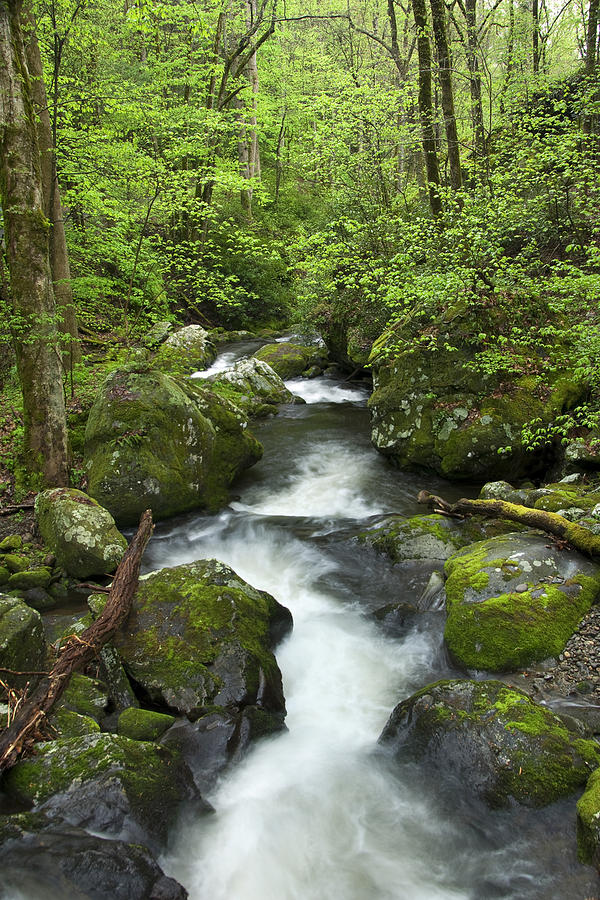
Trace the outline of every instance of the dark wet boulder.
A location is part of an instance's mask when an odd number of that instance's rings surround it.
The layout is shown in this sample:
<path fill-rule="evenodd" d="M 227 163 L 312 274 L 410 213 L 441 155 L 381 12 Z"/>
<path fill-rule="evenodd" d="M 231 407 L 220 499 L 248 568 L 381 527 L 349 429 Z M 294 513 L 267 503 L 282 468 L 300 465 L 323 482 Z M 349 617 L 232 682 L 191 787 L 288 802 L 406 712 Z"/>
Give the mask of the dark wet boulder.
<path fill-rule="evenodd" d="M 44 671 L 47 649 L 43 624 L 40 614 L 18 598 L 8 596 L 0 593 L 0 667 L 6 670 L 1 676 L 12 687 L 24 687 L 26 682 L 31 680 L 31 676 L 20 676 L 11 674 L 12 672 L 29 671 Z"/>
<path fill-rule="evenodd" d="M 149 851 L 141 845 L 120 840 L 111 840 L 93 835 L 64 823 L 55 823 L 40 814 L 23 814 L 5 818 L 0 824 L 0 868 L 2 872 L 2 889 L 10 893 L 1 896 L 20 896 L 32 900 L 132 900 L 186 900 L 188 895 L 184 888 L 165 874 Z"/>
<path fill-rule="evenodd" d="M 173 824 L 182 805 L 186 802 L 201 802 L 187 766 L 175 752 L 150 742 L 142 742 L 111 734 L 96 733 L 37 744 L 35 755 L 20 761 L 4 775 L 3 788 L 9 796 L 22 803 L 28 803 L 51 819 L 57 819 L 88 830 L 141 843 L 155 849 L 165 846 L 169 827 Z"/>
<path fill-rule="evenodd" d="M 229 486 L 237 474 L 261 459 L 262 448 L 239 419 L 239 412 L 224 399 L 190 381 L 178 381 L 156 371 L 126 367 L 110 374 L 102 386 L 91 410 L 86 429 L 85 459 L 90 495 L 109 510 L 118 522 L 134 524 L 145 509 L 152 509 L 155 520 L 197 508 L 214 511 L 227 502 Z"/>
<path fill-rule="evenodd" d="M 258 706 L 283 719 L 285 711 L 280 672 L 271 649 L 291 627 L 291 614 L 267 593 L 256 590 L 227 566 L 215 560 L 200 560 L 189 564 L 161 570 L 140 580 L 126 630 L 116 636 L 115 645 L 132 680 L 145 692 L 152 702 L 166 710 L 196 719 L 214 705 L 240 710 L 248 706 Z"/>
<path fill-rule="evenodd" d="M 94 575 L 108 574 L 115 570 L 127 547 L 127 541 L 117 529 L 112 515 L 96 501 L 84 493 L 74 489 L 57 488 L 38 493 L 35 503 L 36 522 L 43 540 L 55 555 L 57 563 L 71 576 L 82 579 Z"/>
<path fill-rule="evenodd" d="M 394 710 L 380 738 L 380 743 L 398 763 L 417 760 L 423 772 L 468 796 L 480 799 L 493 808 L 506 806 L 515 801 L 525 806 L 538 807 L 546 805 L 577 790 L 600 763 L 600 745 L 582 732 L 570 730 L 570 725 L 546 707 L 537 704 L 525 693 L 498 681 L 480 682 L 456 680 L 439 682 L 427 686 L 399 704 Z"/>
<path fill-rule="evenodd" d="M 327 354 L 323 347 L 316 345 L 296 344 L 284 342 L 263 345 L 254 355 L 254 358 L 265 362 L 284 380 L 300 376 L 308 369 L 314 366 L 324 367 L 327 363 Z"/>
<path fill-rule="evenodd" d="M 503 535 L 473 544 L 454 554 L 445 564 L 448 619 L 445 630 L 445 641 L 454 660 L 464 668 L 491 671 L 511 671 L 559 654 L 600 591 L 600 567 L 578 553 L 561 551 L 543 535 L 523 533 Z"/>

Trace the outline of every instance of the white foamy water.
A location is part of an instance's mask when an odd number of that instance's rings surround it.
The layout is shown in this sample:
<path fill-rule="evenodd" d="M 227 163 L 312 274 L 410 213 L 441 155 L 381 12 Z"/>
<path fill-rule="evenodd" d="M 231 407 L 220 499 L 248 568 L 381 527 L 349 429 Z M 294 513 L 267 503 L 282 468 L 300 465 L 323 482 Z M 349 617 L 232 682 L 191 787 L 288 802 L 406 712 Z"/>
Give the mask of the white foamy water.
<path fill-rule="evenodd" d="M 235 351 L 226 351 L 219 355 L 215 361 L 209 368 L 195 372 L 189 377 L 197 379 L 205 379 L 221 372 L 230 367 L 236 362 L 239 357 L 239 352 Z"/>
<path fill-rule="evenodd" d="M 363 385 L 340 384 L 334 381 L 323 378 L 308 379 L 298 378 L 285 381 L 286 387 L 294 394 L 305 400 L 307 404 L 324 403 L 365 402 L 368 397 L 368 391 Z"/>

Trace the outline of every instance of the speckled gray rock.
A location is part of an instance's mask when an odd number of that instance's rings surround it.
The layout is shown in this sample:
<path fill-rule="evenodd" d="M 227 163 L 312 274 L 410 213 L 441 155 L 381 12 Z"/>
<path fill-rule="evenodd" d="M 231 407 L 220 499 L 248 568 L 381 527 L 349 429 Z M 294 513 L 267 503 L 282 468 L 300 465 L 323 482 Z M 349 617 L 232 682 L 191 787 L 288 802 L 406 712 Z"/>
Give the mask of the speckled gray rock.
<path fill-rule="evenodd" d="M 209 380 L 215 390 L 225 396 L 241 410 L 245 416 L 252 416 L 266 412 L 265 407 L 270 407 L 270 412 L 275 412 L 277 404 L 293 402 L 294 395 L 287 389 L 283 381 L 270 365 L 262 360 L 251 357 L 240 360 L 230 368 L 218 373 Z"/>
<path fill-rule="evenodd" d="M 55 553 L 58 564 L 64 568 L 69 575 L 79 578 L 111 573 L 116 569 L 127 547 L 127 541 L 117 529 L 112 515 L 95 500 L 77 489 L 57 488 L 38 493 L 35 504 L 35 510 L 37 525 L 46 545 Z"/>
<path fill-rule="evenodd" d="M 163 371 L 184 374 L 191 374 L 195 371 L 207 368 L 214 360 L 216 356 L 216 351 L 208 332 L 199 325 L 190 325 L 171 333 L 160 346 L 156 354 L 155 362 Z"/>
<path fill-rule="evenodd" d="M 47 650 L 42 620 L 39 613 L 17 598 L 0 594 L 0 667 L 13 671 L 37 671 L 44 670 L 45 659 Z M 15 676 L 4 671 L 1 677 L 14 687 L 22 687 L 26 682 L 31 680 L 31 676 Z"/>

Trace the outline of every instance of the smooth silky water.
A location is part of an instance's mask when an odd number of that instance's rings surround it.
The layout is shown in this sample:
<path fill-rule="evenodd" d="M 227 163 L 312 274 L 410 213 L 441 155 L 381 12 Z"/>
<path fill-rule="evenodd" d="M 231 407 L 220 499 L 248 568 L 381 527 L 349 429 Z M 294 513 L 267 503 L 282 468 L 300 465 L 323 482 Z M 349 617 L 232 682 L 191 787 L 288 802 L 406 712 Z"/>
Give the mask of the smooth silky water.
<path fill-rule="evenodd" d="M 146 571 L 211 556 L 226 562 L 255 587 L 269 591 L 294 614 L 294 632 L 275 652 L 284 677 L 288 731 L 259 742 L 243 761 L 225 775 L 209 798 L 216 815 L 182 823 L 162 867 L 187 887 L 191 900 L 450 900 L 461 898 L 595 898 L 596 873 L 576 862 L 574 800 L 541 811 L 516 810 L 492 812 L 465 802 L 458 790 L 437 791 L 414 766 L 392 767 L 376 742 L 393 706 L 420 686 L 453 673 L 442 648 L 443 613 L 434 609 L 421 615 L 414 626 L 392 638 L 384 634 L 371 611 L 398 599 L 415 602 L 426 588 L 432 566 L 393 566 L 351 539 L 383 513 L 417 514 L 416 495 L 422 486 L 453 496 L 449 485 L 396 472 L 370 447 L 365 389 L 322 379 L 287 383 L 307 404 L 284 407 L 278 416 L 253 428 L 266 450 L 262 461 L 245 475 L 229 508 L 214 517 L 196 516 L 158 526 L 146 555 Z"/>

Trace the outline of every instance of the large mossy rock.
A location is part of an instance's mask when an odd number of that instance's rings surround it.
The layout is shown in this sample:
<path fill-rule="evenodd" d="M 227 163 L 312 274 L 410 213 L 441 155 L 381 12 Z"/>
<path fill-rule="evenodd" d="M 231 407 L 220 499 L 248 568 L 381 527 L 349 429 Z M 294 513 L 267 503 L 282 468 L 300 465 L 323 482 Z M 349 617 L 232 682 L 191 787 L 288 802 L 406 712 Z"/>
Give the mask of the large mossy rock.
<path fill-rule="evenodd" d="M 322 347 L 284 342 L 265 344 L 254 354 L 254 358 L 265 362 L 283 379 L 289 379 L 299 376 L 308 369 L 314 366 L 320 367 L 326 364 L 328 356 Z"/>
<path fill-rule="evenodd" d="M 4 775 L 3 787 L 7 794 L 20 802 L 30 804 L 50 818 L 112 836 L 140 842 L 157 849 L 165 845 L 169 828 L 173 824 L 183 802 L 200 801 L 190 771 L 178 754 L 165 747 L 112 734 L 97 733 L 36 744 L 36 755 L 20 761 Z"/>
<path fill-rule="evenodd" d="M 2 874 L 2 898 L 19 897 L 29 900 L 118 900 L 186 900 L 188 895 L 184 888 L 165 874 L 149 851 L 138 844 L 95 836 L 65 824 L 48 824 L 42 815 L 23 814 L 7 818 L 0 826 L 0 867 Z"/>
<path fill-rule="evenodd" d="M 19 599 L 0 593 L 0 668 L 9 670 L 1 673 L 1 678 L 13 687 L 23 687 L 27 681 L 31 680 L 31 676 L 18 676 L 10 673 L 24 671 L 44 671 L 47 649 L 42 620 L 38 612 Z"/>
<path fill-rule="evenodd" d="M 291 627 L 291 614 L 268 594 L 253 588 L 227 566 L 215 560 L 201 560 L 193 563 L 159 571 L 141 579 L 126 629 L 116 636 L 115 645 L 131 678 L 140 685 L 152 702 L 167 710 L 196 719 L 214 705 L 237 710 L 256 705 L 282 722 L 285 712 L 280 672 L 271 648 Z"/>
<path fill-rule="evenodd" d="M 569 794 L 585 783 L 591 771 L 600 764 L 600 744 L 569 730 L 566 723 L 547 708 L 536 703 L 526 694 L 498 681 L 480 682 L 456 680 L 439 682 L 427 686 L 399 704 L 394 710 L 379 740 L 398 762 L 416 760 L 427 773 L 454 786 L 464 794 L 481 799 L 492 808 L 505 806 L 514 801 L 526 806 L 541 807 Z"/>
<path fill-rule="evenodd" d="M 35 503 L 35 512 L 37 525 L 44 542 L 55 554 L 57 563 L 71 576 L 79 578 L 112 573 L 118 565 L 127 547 L 127 541 L 117 529 L 112 515 L 96 501 L 84 493 L 74 489 L 57 488 L 38 493 Z"/>
<path fill-rule="evenodd" d="M 448 616 L 445 629 L 446 644 L 454 660 L 465 668 L 492 671 L 514 670 L 559 654 L 600 591 L 600 567 L 577 553 L 562 551 L 550 544 L 545 536 L 526 533 L 503 535 L 470 545 L 449 558 L 445 565 Z"/>
<path fill-rule="evenodd" d="M 129 367 L 112 372 L 103 384 L 91 410 L 86 430 L 85 455 L 90 495 L 110 511 L 117 521 L 127 524 L 136 523 L 144 509 L 151 508 L 155 519 L 164 518 L 196 508 L 217 509 L 227 501 L 227 489 L 237 474 L 257 461 L 262 456 L 262 447 L 239 421 L 239 413 L 224 399 L 190 381 L 178 381 L 156 371 Z"/>
<path fill-rule="evenodd" d="M 600 869 L 600 769 L 596 769 L 589 778 L 586 788 L 577 805 L 577 830 L 579 853 L 581 860 L 586 863 L 594 864 Z"/>
<path fill-rule="evenodd" d="M 216 350 L 207 331 L 198 325 L 190 325 L 173 332 L 161 344 L 155 355 L 154 364 L 162 371 L 177 375 L 189 375 L 196 371 L 206 369 L 216 359 Z"/>
<path fill-rule="evenodd" d="M 278 404 L 294 402 L 294 396 L 286 387 L 283 381 L 270 365 L 262 360 L 251 357 L 241 360 L 231 367 L 215 375 L 210 383 L 215 392 L 229 400 L 242 411 L 244 417 L 262 416 L 276 413 Z"/>
<path fill-rule="evenodd" d="M 539 469 L 543 462 L 538 454 L 527 452 L 522 443 L 521 428 L 534 419 L 539 419 L 541 425 L 550 423 L 564 410 L 575 404 L 586 390 L 569 372 L 556 372 L 543 360 L 532 361 L 530 351 L 524 351 L 523 369 L 537 364 L 541 374 L 508 375 L 504 370 L 483 372 L 473 367 L 477 346 L 464 340 L 457 328 L 439 320 L 430 324 L 431 340 L 421 343 L 409 329 L 385 333 L 374 346 L 371 360 L 374 371 L 374 390 L 369 402 L 372 416 L 372 440 L 376 448 L 401 468 L 432 470 L 445 477 L 458 480 L 524 476 Z"/>

